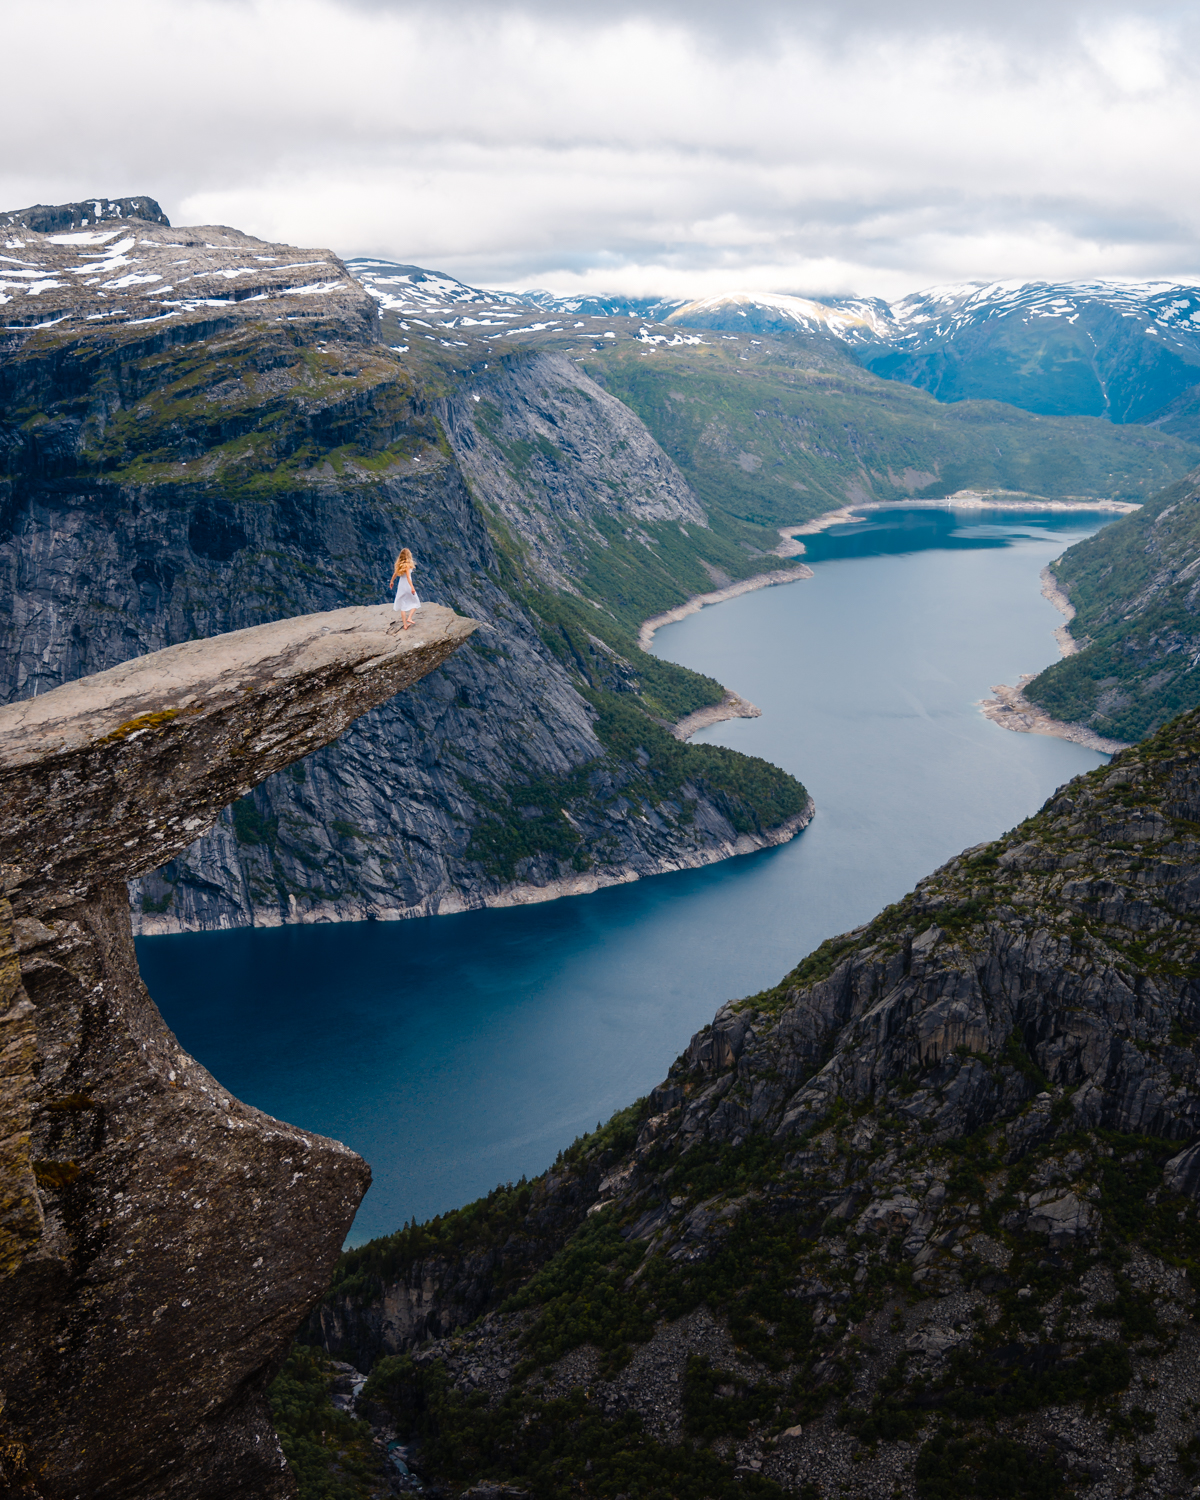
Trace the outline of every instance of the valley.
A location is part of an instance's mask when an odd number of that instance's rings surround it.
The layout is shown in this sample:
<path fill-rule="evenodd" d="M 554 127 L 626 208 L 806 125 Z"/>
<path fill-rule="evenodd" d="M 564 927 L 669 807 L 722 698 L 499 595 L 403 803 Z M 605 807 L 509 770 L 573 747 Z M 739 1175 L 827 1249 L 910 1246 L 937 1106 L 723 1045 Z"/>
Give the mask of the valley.
<path fill-rule="evenodd" d="M 355 1245 L 462 1205 L 502 1182 L 538 1175 L 569 1142 L 654 1086 L 688 1037 L 726 1000 L 776 982 L 805 950 L 869 918 L 956 851 L 1015 824 L 1065 780 L 1100 763 L 1101 756 L 1051 738 L 1003 733 L 981 717 L 976 700 L 1016 664 L 1037 666 L 1055 657 L 1054 611 L 1038 592 L 1038 571 L 1051 556 L 1101 523 L 1101 515 L 962 514 L 902 508 L 810 537 L 811 579 L 745 594 L 658 630 L 652 649 L 664 658 L 744 686 L 762 715 L 705 728 L 697 737 L 803 776 L 818 810 L 801 835 L 770 850 L 564 900 L 391 923 L 328 924 L 139 938 L 141 972 L 169 1027 L 239 1097 L 270 1114 L 343 1141 L 372 1163 L 373 1181 L 348 1238 Z"/>
<path fill-rule="evenodd" d="M 0 1395 L 0 1486 L 22 1495 L 197 1496 L 352 1500 L 415 1491 L 488 1500 L 693 1496 L 865 1500 L 1184 1496 L 1197 1470 L 1195 1279 L 1200 1276 L 1196 746 L 1194 289 L 1165 285 L 1009 283 L 933 289 L 896 303 L 738 294 L 690 303 L 489 291 L 420 267 L 274 244 L 225 226 L 173 227 L 152 198 L 95 200 L 0 214 L 0 559 L 9 824 L 3 865 L 0 1288 L 20 1365 Z M 420 981 L 479 983 L 480 1076 L 503 1070 L 502 969 L 526 996 L 532 971 L 488 954 L 506 917 L 555 966 L 547 934 L 599 922 L 579 957 L 601 989 L 622 974 L 594 959 L 643 895 L 650 911 L 702 894 L 652 1049 L 639 1015 L 673 958 L 641 963 L 600 1089 L 557 1057 L 561 1109 L 534 1071 L 508 1079 L 535 1110 L 499 1144 L 463 1121 L 473 1174 L 338 1256 L 371 1173 L 352 1149 L 230 1096 L 186 1027 L 207 1016 L 238 1052 L 259 990 L 276 1002 L 275 1027 L 303 1021 L 337 1097 L 360 1104 L 359 1071 L 391 1065 L 419 1105 L 440 1064 L 359 1004 L 367 970 L 343 962 L 361 932 L 383 1008 L 424 923 L 462 951 Z M 1020 551 L 1049 564 L 1079 647 L 1027 686 L 1042 711 L 1132 744 L 1110 762 L 1063 741 L 1001 735 L 976 712 L 965 620 L 987 618 L 1010 682 L 1053 651 L 1020 643 L 1011 593 L 988 585 Z M 171 1031 L 138 977 L 133 933 L 147 953 L 203 953 Z M 396 632 L 385 580 L 401 544 L 413 547 L 425 606 L 414 635 Z M 422 1155 L 384 1099 L 376 1138 L 389 1167 L 436 1176 L 444 1140 Z M 789 570 L 792 578 L 642 635 L 644 623 L 708 594 Z M 1001 501 L 1008 515 L 901 509 L 965 491 Z M 765 710 L 678 738 L 733 690 Z M 818 533 L 803 525 L 865 503 L 898 511 Z M 247 991 L 221 980 L 220 943 L 246 954 Z M 339 1011 L 319 983 L 314 939 L 347 989 Z M 849 568 L 861 568 L 852 622 L 834 609 Z M 515 1041 L 537 1059 L 554 1002 Z M 1021 499 L 1071 506 L 1069 522 L 1020 513 Z M 781 897 L 773 871 L 805 867 L 807 884 Z M 771 691 L 790 674 L 806 685 L 789 710 Z M 1103 527 L 1089 503 L 1140 507 Z M 613 1017 L 581 986 L 597 1037 Z M 836 733 L 806 740 L 817 700 Z M 344 1033 L 367 1046 L 337 1075 Z"/>

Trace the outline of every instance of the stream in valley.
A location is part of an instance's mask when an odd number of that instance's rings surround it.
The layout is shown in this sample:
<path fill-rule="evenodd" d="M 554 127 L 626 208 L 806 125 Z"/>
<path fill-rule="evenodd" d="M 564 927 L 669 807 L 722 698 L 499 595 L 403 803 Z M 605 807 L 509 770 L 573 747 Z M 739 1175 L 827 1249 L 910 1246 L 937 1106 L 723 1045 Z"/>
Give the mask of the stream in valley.
<path fill-rule="evenodd" d="M 1062 618 L 1040 595 L 1038 573 L 1045 563 L 1113 517 L 1094 513 L 956 512 L 898 508 L 806 538 L 813 579 L 743 595 L 659 630 L 655 652 L 715 677 L 761 707 L 763 717 L 717 725 L 697 737 L 768 758 L 803 780 L 818 808 L 807 831 L 780 849 L 542 905 L 396 923 L 360 923 L 147 938 L 137 944 L 145 982 L 182 1043 L 240 1098 L 274 1115 L 346 1142 L 370 1161 L 375 1179 L 349 1237 L 353 1244 L 469 1201 L 500 1182 L 543 1170 L 570 1140 L 648 1090 L 721 1003 L 773 984 L 820 940 L 864 921 L 962 848 L 999 834 L 1034 811 L 1058 785 L 1104 758 L 1070 742 L 1007 732 L 981 717 L 978 699 L 1057 658 L 1052 631 Z"/>

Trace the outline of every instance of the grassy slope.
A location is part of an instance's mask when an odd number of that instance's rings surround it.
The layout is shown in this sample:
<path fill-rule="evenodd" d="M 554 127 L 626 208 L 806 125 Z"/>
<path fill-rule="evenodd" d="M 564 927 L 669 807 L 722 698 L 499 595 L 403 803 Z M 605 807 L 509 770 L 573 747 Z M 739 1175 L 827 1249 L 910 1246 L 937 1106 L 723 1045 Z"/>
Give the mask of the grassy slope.
<path fill-rule="evenodd" d="M 966 487 L 1006 489 L 1044 496 L 1106 497 L 1140 501 L 1186 472 L 1198 456 L 1193 445 L 1161 432 L 1084 417 L 1043 417 L 985 400 L 942 405 L 927 393 L 872 375 L 835 350 L 780 338 L 753 341 L 710 333 L 706 346 L 658 347 L 652 356 L 630 342 L 589 358 L 585 368 L 636 412 L 688 477 L 708 508 L 732 521 L 770 526 L 800 521 L 850 501 L 936 498 Z"/>
<path fill-rule="evenodd" d="M 531 565 L 525 545 L 495 512 L 487 512 L 499 562 L 498 583 L 533 614 L 543 639 L 596 712 L 596 733 L 608 752 L 605 761 L 588 764 L 567 775 L 500 787 L 473 788 L 490 813 L 476 832 L 470 851 L 492 875 L 513 879 L 520 861 L 543 850 L 585 869 L 581 839 L 572 820 L 595 810 L 598 786 L 603 782 L 612 796 L 611 776 L 617 775 L 619 794 L 646 809 L 688 813 L 683 788 L 689 783 L 713 796 L 738 833 L 754 833 L 777 825 L 805 808 L 808 794 L 800 782 L 769 762 L 715 745 L 679 743 L 662 727 L 696 708 L 720 701 L 724 688 L 713 679 L 644 653 L 636 646 L 636 627 L 647 614 L 679 602 L 711 584 L 694 557 L 677 548 L 674 556 L 630 540 L 602 518 L 599 524 L 611 541 L 602 561 L 590 559 L 581 579 L 585 591 L 601 581 L 592 577 L 592 567 L 605 569 L 602 592 L 609 608 L 599 610 L 585 597 L 551 591 Z M 668 524 L 643 528 L 671 546 L 681 529 Z M 545 809 L 538 817 L 529 816 L 530 807 Z"/>
<path fill-rule="evenodd" d="M 64 419 L 82 422 L 83 445 L 72 465 L 73 472 L 118 484 L 194 486 L 233 499 L 273 501 L 315 477 L 370 482 L 438 445 L 438 433 L 412 377 L 386 347 L 341 341 L 336 320 L 316 320 L 302 335 L 276 322 L 246 320 L 218 330 L 202 341 L 167 343 L 130 325 L 99 334 L 48 331 L 30 342 L 5 373 L 18 392 L 4 413 L 7 425 L 36 439 L 40 430 Z M 70 368 L 48 408 L 39 362 L 56 357 Z"/>
<path fill-rule="evenodd" d="M 1085 649 L 1047 669 L 1028 686 L 1027 695 L 1047 712 L 1067 722 L 1087 723 L 1109 736 L 1134 742 L 1182 710 L 1200 705 L 1200 674 L 1195 665 L 1200 643 L 1200 612 L 1195 595 L 1196 576 L 1180 576 L 1200 555 L 1200 474 L 1199 470 L 1151 499 L 1142 509 L 1069 549 L 1052 567 L 1078 610 L 1070 630 Z"/>

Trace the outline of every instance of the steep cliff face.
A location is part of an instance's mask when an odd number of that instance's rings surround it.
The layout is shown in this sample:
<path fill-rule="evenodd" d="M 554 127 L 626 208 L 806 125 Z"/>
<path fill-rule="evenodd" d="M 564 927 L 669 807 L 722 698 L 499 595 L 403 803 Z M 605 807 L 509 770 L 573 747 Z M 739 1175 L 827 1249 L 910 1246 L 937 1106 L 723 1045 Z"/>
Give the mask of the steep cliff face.
<path fill-rule="evenodd" d="M 709 584 L 685 533 L 707 535 L 702 511 L 683 479 L 635 418 L 559 356 L 487 347 L 476 369 L 418 373 L 380 337 L 376 304 L 330 253 L 271 245 L 226 229 L 177 229 L 146 223 L 52 235 L 14 231 L 30 274 L 10 291 L 13 330 L 0 369 L 5 418 L 0 434 L 0 568 L 4 575 L 4 699 L 13 703 L 146 650 L 287 615 L 379 600 L 400 545 L 414 549 L 423 597 L 451 603 L 489 626 L 435 681 L 369 715 L 334 746 L 263 786 L 192 847 L 134 886 L 138 931 L 423 914 L 550 895 L 714 860 L 790 837 L 806 819 L 804 790 L 781 772 L 666 744 L 660 724 L 722 696 L 719 685 L 636 653 L 629 621 Z M 536 598 L 577 600 L 583 568 L 618 561 L 609 598 L 582 607 L 598 619 L 591 633 L 533 608 Z"/>
<path fill-rule="evenodd" d="M 585 1474 L 601 1494 L 639 1474 L 649 1485 L 756 1483 L 760 1492 L 947 1495 L 950 1483 L 985 1494 L 1010 1480 L 1018 1493 L 1065 1494 L 1088 1482 L 1186 1488 L 1195 1450 L 1194 1416 L 1177 1398 L 1200 1374 L 1193 1277 L 1200 1268 L 1200 1145 L 1191 1144 L 1200 1118 L 1200 979 L 1195 936 L 1200 910 L 1200 718 L 1194 712 L 1058 792 L 1039 813 L 996 842 L 964 852 L 863 928 L 822 945 L 776 988 L 719 1011 L 649 1096 L 573 1147 L 545 1177 L 346 1255 L 312 1336 L 375 1367 L 367 1392 L 420 1441 L 432 1472 L 465 1483 L 502 1451 L 488 1475 L 534 1491 L 553 1473 Z"/>
<path fill-rule="evenodd" d="M 806 1132 L 837 1100 L 882 1102 L 905 1079 L 902 1112 L 929 1124 L 934 1140 L 967 1134 L 1010 1112 L 1026 1090 L 994 1065 L 1014 1035 L 1050 1084 L 1072 1089 L 1070 1124 L 1187 1140 L 1200 1121 L 1200 1075 L 1191 1040 L 1200 1028 L 1200 981 L 1194 926 L 1200 914 L 1200 757 L 1200 722 L 1192 713 L 1135 749 L 1065 787 L 1036 815 L 1001 840 L 968 852 L 935 873 L 859 933 L 821 945 L 776 991 L 720 1013 L 710 1033 L 696 1038 L 676 1069 L 679 1079 L 717 1078 L 676 1103 L 682 1136 L 737 1141 L 752 1129 L 785 1138 Z"/>
<path fill-rule="evenodd" d="M 177 1045 L 141 983 L 133 947 L 125 882 L 188 846 L 229 802 L 445 661 L 470 635 L 475 623 L 435 608 L 405 634 L 384 607 L 336 611 L 177 646 L 0 710 L 0 866 L 5 884 L 0 914 L 0 1318 L 6 1345 L 0 1381 L 0 1489 L 42 1496 L 283 1496 L 294 1491 L 271 1427 L 262 1393 L 298 1322 L 321 1294 L 370 1175 L 365 1163 L 340 1144 L 302 1132 L 241 1104 Z"/>

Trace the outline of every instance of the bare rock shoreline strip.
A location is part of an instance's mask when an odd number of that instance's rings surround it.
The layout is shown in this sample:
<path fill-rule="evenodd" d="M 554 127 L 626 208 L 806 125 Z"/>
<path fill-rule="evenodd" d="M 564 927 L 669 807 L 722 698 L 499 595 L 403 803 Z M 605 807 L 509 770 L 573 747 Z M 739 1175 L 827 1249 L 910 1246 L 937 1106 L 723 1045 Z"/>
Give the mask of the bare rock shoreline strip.
<path fill-rule="evenodd" d="M 810 797 L 803 810 L 760 834 L 742 834 L 700 850 L 681 851 L 673 855 L 648 860 L 642 865 L 612 865 L 600 871 L 581 872 L 542 884 L 517 883 L 484 895 L 481 900 L 467 901 L 456 892 L 436 894 L 410 907 L 376 908 L 375 920 L 401 920 L 414 917 L 454 915 L 480 909 L 497 909 L 538 904 L 571 896 L 589 895 L 601 889 L 659 875 L 703 866 L 782 845 L 804 829 L 815 815 L 815 805 Z M 325 907 L 315 902 L 298 911 L 287 925 L 312 925 L 346 920 L 334 906 Z M 284 925 L 281 919 L 256 923 L 260 927 Z M 199 928 L 191 929 L 176 924 L 169 931 L 208 930 Z"/>
<path fill-rule="evenodd" d="M 640 871 L 630 867 L 608 869 L 598 874 L 587 872 L 549 883 L 545 886 L 519 885 L 509 887 L 487 902 L 489 907 L 504 907 L 534 904 L 563 896 L 589 894 L 604 887 L 631 882 L 648 875 L 701 867 L 729 858 L 779 846 L 791 839 L 811 822 L 815 812 L 815 806 L 810 796 L 803 811 L 758 834 L 744 834 L 706 850 L 686 851 L 675 858 L 656 861 L 654 869 Z"/>
<path fill-rule="evenodd" d="M 682 742 L 688 739 L 699 730 L 717 723 L 738 718 L 754 718 L 762 716 L 762 711 L 754 704 L 728 689 L 720 702 L 697 710 L 678 721 L 670 730 L 673 737 Z"/>
<path fill-rule="evenodd" d="M 943 509 L 977 511 L 1011 507 L 1023 510 L 1059 513 L 1094 511 L 1125 515 L 1140 508 L 1139 504 L 1081 496 L 1054 500 L 1018 492 L 961 490 L 947 497 L 936 499 L 904 499 L 850 503 L 836 510 L 830 511 L 801 524 L 779 528 L 783 543 L 777 550 L 780 556 L 801 555 L 804 546 L 793 539 L 827 530 L 834 526 L 864 521 L 867 512 L 895 509 Z"/>
<path fill-rule="evenodd" d="M 1073 742 L 1105 754 L 1113 754 L 1130 747 L 1127 743 L 1101 736 L 1086 725 L 1058 721 L 1042 711 L 1026 697 L 1023 690 L 1036 674 L 1025 674 L 1019 678 L 1017 686 L 993 685 L 994 698 L 981 700 L 981 711 L 990 721 L 1015 732 L 1040 734 Z M 1051 569 L 1047 566 L 1040 574 L 1042 595 L 1066 617 L 1066 622 L 1053 632 L 1063 658 L 1075 654 L 1080 648 L 1070 633 L 1069 624 L 1076 612 Z"/>
<path fill-rule="evenodd" d="M 1054 635 L 1061 654 L 1064 658 L 1074 654 L 1080 649 L 1079 645 L 1074 639 L 1069 628 L 1070 622 L 1075 618 L 1076 611 L 1065 592 L 1061 588 L 1051 568 L 1047 566 L 1040 573 L 1042 595 L 1065 617 L 1065 623 L 1055 629 Z"/>
<path fill-rule="evenodd" d="M 679 621 L 707 607 L 759 589 L 811 578 L 814 572 L 807 565 L 801 564 L 790 568 L 775 570 L 737 581 L 715 591 L 692 596 L 683 604 L 662 614 L 651 617 L 642 623 L 637 642 L 642 650 L 650 650 L 655 632 L 662 626 Z"/>
<path fill-rule="evenodd" d="M 1027 674 L 1019 677 L 1017 686 L 993 685 L 994 698 L 983 700 L 979 706 L 985 717 L 1004 728 L 1017 732 L 1039 734 L 1074 742 L 1101 753 L 1112 755 L 1130 747 L 1127 743 L 1101 736 L 1085 725 L 1062 722 L 1047 715 L 1025 697 L 1023 690 L 1036 674 Z"/>

